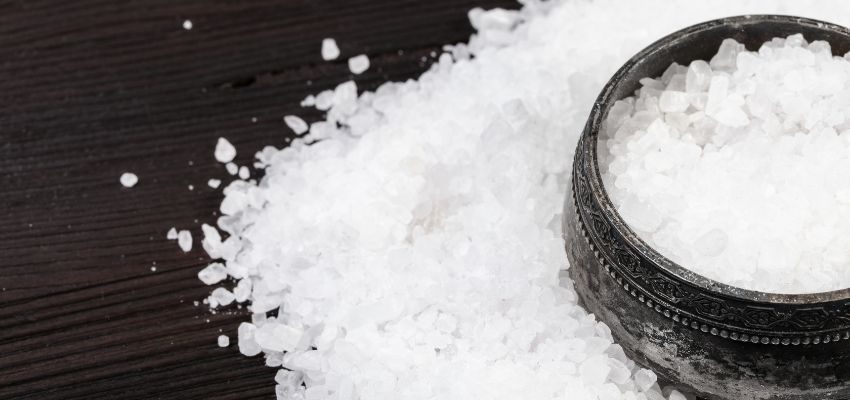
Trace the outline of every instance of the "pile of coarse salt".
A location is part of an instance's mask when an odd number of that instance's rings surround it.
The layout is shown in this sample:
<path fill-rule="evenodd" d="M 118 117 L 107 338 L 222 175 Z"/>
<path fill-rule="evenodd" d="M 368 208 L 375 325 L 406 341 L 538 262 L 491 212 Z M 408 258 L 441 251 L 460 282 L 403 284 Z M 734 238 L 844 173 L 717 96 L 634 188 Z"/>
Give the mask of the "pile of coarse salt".
<path fill-rule="evenodd" d="M 794 293 L 817 292 L 850 287 L 850 117 L 850 61 L 845 57 L 833 57 L 829 43 L 818 41 L 809 43 L 799 34 L 766 42 L 757 52 L 750 52 L 733 40 L 727 38 L 711 61 L 695 61 L 687 67 L 673 64 L 659 79 L 644 79 L 638 96 L 621 101 L 613 107 L 606 122 L 603 150 L 606 186 L 621 215 L 638 234 L 670 259 L 704 276 L 739 287 L 768 292 Z"/>
<path fill-rule="evenodd" d="M 420 79 L 382 85 L 377 91 L 358 94 L 354 82 L 343 83 L 335 90 L 309 97 L 301 104 L 327 110 L 327 120 L 311 124 L 309 132 L 282 150 L 269 147 L 256 155 L 266 174 L 258 184 L 237 180 L 226 187 L 217 228 L 204 226 L 204 248 L 216 262 L 200 275 L 208 283 L 222 282 L 209 303 L 248 302 L 253 318 L 239 327 L 238 348 L 245 356 L 264 354 L 267 365 L 275 367 L 278 399 L 398 400 L 541 399 L 597 400 L 686 398 L 678 392 L 662 393 L 652 372 L 637 368 L 613 340 L 607 327 L 577 305 L 571 282 L 563 273 L 568 266 L 559 222 L 575 145 L 595 96 L 610 76 L 627 58 L 659 37 L 687 25 L 732 14 L 764 12 L 833 15 L 850 8 L 840 1 L 714 1 L 526 1 L 520 11 L 474 10 L 469 15 L 477 31 L 468 44 L 452 45 Z"/>

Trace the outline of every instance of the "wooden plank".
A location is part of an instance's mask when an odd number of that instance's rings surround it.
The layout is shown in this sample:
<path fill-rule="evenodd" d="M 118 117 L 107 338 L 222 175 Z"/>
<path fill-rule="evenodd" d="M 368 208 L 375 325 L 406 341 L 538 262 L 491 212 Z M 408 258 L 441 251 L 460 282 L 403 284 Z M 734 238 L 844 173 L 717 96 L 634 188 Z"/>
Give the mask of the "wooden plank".
<path fill-rule="evenodd" d="M 249 165 L 253 154 L 265 145 L 284 146 L 292 136 L 281 120 L 284 114 L 298 114 L 315 121 L 320 115 L 297 106 L 302 98 L 351 78 L 345 58 L 364 52 L 372 58 L 372 69 L 355 79 L 361 88 L 374 88 L 383 81 L 413 78 L 427 68 L 427 59 L 445 43 L 465 41 L 471 32 L 465 14 L 471 7 L 517 6 L 508 0 L 335 0 L 237 1 L 211 0 L 134 2 L 122 0 L 57 1 L 33 0 L 0 3 L 0 188 L 0 399 L 272 399 L 274 369 L 264 367 L 262 358 L 243 358 L 234 347 L 219 350 L 215 340 L 220 331 L 234 338 L 237 324 L 246 319 L 244 310 L 234 309 L 214 315 L 192 304 L 209 293 L 195 275 L 209 261 L 198 247 L 184 255 L 164 234 L 172 226 L 190 229 L 198 239 L 200 224 L 215 221 L 222 194 L 206 186 L 207 178 L 231 179 L 211 155 L 217 137 L 225 136 L 238 146 L 238 164 Z M 323 37 L 336 37 L 344 55 L 335 62 L 322 62 L 318 48 Z M 117 179 L 124 170 L 138 173 L 141 182 L 133 189 L 121 188 Z M 182 29 L 183 19 L 193 20 L 193 30 Z"/>

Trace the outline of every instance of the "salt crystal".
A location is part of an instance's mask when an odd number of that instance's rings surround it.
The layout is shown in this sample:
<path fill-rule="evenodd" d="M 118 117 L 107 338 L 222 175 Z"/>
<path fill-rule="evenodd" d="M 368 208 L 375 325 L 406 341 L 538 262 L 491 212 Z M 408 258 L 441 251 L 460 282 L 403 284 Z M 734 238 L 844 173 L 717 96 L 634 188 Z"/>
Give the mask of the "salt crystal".
<path fill-rule="evenodd" d="M 670 392 L 670 394 L 668 398 L 670 400 L 687 400 L 687 397 L 680 392 L 675 389 Z"/>
<path fill-rule="evenodd" d="M 712 75 L 712 71 L 708 63 L 702 60 L 696 60 L 691 63 L 686 74 L 686 91 L 689 93 L 696 93 L 703 92 L 708 88 Z"/>
<path fill-rule="evenodd" d="M 257 355 L 262 351 L 261 349 L 254 339 L 254 334 L 256 331 L 256 327 L 252 324 L 242 322 L 238 328 L 238 345 L 240 353 L 249 357 Z"/>
<path fill-rule="evenodd" d="M 364 72 L 369 69 L 370 65 L 369 59 L 367 55 L 359 55 L 349 59 L 348 63 L 350 71 L 355 74 L 360 74 Z"/>
<path fill-rule="evenodd" d="M 225 306 L 231 304 L 235 299 L 234 295 L 228 290 L 224 288 L 220 287 L 215 289 L 208 298 L 209 302 L 211 308 L 216 308 L 221 305 L 221 306 Z"/>
<path fill-rule="evenodd" d="M 650 370 L 646 369 L 641 369 L 634 373 L 635 384 L 642 391 L 647 391 L 656 383 L 657 379 L 657 375 Z"/>
<path fill-rule="evenodd" d="M 246 179 L 250 178 L 250 173 L 249 169 L 245 166 L 241 166 L 239 169 L 238 174 L 239 178 L 243 180 L 248 180 Z"/>
<path fill-rule="evenodd" d="M 588 385 L 602 385 L 606 380 L 611 370 L 608 364 L 608 359 L 602 356 L 593 356 L 584 361 L 579 368 L 580 375 Z"/>
<path fill-rule="evenodd" d="M 190 231 L 186 230 L 180 230 L 177 235 L 178 246 L 185 252 L 189 252 L 192 248 L 193 239 Z"/>
<path fill-rule="evenodd" d="M 711 60 L 709 64 L 714 69 L 730 69 L 735 67 L 738 53 L 745 50 L 744 46 L 733 39 L 724 39 L 716 55 Z"/>
<path fill-rule="evenodd" d="M 333 38 L 326 38 L 322 40 L 321 52 L 322 58 L 327 61 L 336 59 L 340 56 L 340 51 L 336 42 Z"/>
<path fill-rule="evenodd" d="M 229 163 L 235 158 L 236 154 L 236 150 L 234 146 L 225 138 L 222 137 L 218 139 L 214 153 L 216 160 L 222 163 Z"/>
<path fill-rule="evenodd" d="M 682 112 L 686 110 L 690 104 L 688 95 L 683 92 L 667 90 L 669 91 L 663 91 L 659 100 L 659 107 L 662 112 Z"/>
<path fill-rule="evenodd" d="M 206 267 L 198 273 L 199 279 L 204 283 L 208 285 L 212 285 L 217 283 L 223 280 L 227 277 L 227 273 L 225 268 L 223 264 L 219 263 L 211 263 Z"/>
<path fill-rule="evenodd" d="M 219 337 L 218 335 L 217 343 L 219 347 L 224 348 L 229 346 L 230 344 L 230 339 L 228 336 L 224 335 L 220 335 Z"/>
<path fill-rule="evenodd" d="M 210 188 L 217 189 L 220 185 L 221 184 L 221 180 L 217 179 L 209 179 L 207 183 Z"/>
<path fill-rule="evenodd" d="M 238 172 L 239 168 L 236 164 L 232 162 L 228 162 L 225 166 L 227 172 L 231 175 L 236 175 Z"/>
<path fill-rule="evenodd" d="M 193 28 L 193 24 L 192 21 L 187 19 L 186 21 L 185 19 L 182 25 L 185 30 L 190 30 Z"/>
<path fill-rule="evenodd" d="M 167 231 L 166 238 L 170 240 L 174 240 L 178 238 L 178 233 L 175 227 L 172 227 Z"/>
<path fill-rule="evenodd" d="M 305 133 L 309 130 L 309 126 L 307 124 L 304 120 L 297 116 L 292 115 L 288 115 L 284 117 L 285 124 L 297 135 L 301 135 Z"/>
<path fill-rule="evenodd" d="M 121 175 L 119 180 L 120 180 L 121 185 L 128 188 L 132 187 L 136 185 L 138 181 L 138 177 L 134 174 L 129 172 L 126 172 Z"/>

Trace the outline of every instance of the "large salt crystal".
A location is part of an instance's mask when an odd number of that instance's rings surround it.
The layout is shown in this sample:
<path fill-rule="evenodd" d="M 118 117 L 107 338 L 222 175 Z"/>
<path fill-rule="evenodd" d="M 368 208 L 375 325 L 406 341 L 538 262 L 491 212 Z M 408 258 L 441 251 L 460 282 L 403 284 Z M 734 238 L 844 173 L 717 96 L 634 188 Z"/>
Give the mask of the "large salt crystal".
<path fill-rule="evenodd" d="M 225 138 L 222 137 L 218 139 L 215 149 L 214 155 L 216 160 L 222 163 L 229 163 L 235 158 L 236 154 L 236 150 L 234 146 Z"/>
<path fill-rule="evenodd" d="M 647 391 L 656 383 L 657 379 L 657 375 L 650 370 L 646 369 L 640 369 L 634 373 L 634 377 L 636 386 L 642 391 Z"/>
<path fill-rule="evenodd" d="M 327 61 L 332 60 L 338 58 L 340 54 L 340 50 L 336 42 L 333 38 L 326 38 L 322 40 L 321 51 L 321 55 L 323 59 Z"/>
<path fill-rule="evenodd" d="M 177 234 L 177 241 L 179 246 L 183 252 L 187 252 L 191 251 L 193 243 L 193 238 L 190 231 L 186 230 L 180 230 Z"/>
<path fill-rule="evenodd" d="M 138 182 L 138 177 L 134 173 L 126 172 L 120 176 L 119 180 L 122 186 L 129 188 L 135 186 Z"/>
<path fill-rule="evenodd" d="M 219 306 L 225 306 L 231 304 L 235 299 L 233 293 L 226 289 L 221 287 L 214 289 L 210 296 L 207 298 L 211 308 L 216 308 Z"/>
<path fill-rule="evenodd" d="M 354 74 L 360 74 L 364 72 L 369 69 L 370 65 L 369 59 L 367 55 L 359 55 L 349 59 L 348 63 L 350 71 Z"/>
<path fill-rule="evenodd" d="M 687 93 L 669 90 L 662 92 L 658 103 L 660 111 L 664 112 L 668 112 L 672 113 L 685 111 L 690 105 L 689 97 Z"/>
<path fill-rule="evenodd" d="M 223 264 L 219 263 L 212 263 L 206 267 L 198 273 L 198 278 L 204 283 L 208 285 L 212 285 L 217 283 L 227 278 L 227 273 L 225 268 Z"/>
<path fill-rule="evenodd" d="M 305 121 L 299 117 L 294 115 L 288 115 L 283 118 L 286 124 L 295 134 L 300 135 L 306 133 L 309 129 L 309 127 Z"/>
<path fill-rule="evenodd" d="M 260 353 L 262 350 L 255 340 L 254 335 L 257 327 L 250 323 L 243 323 L 238 326 L 238 346 L 241 353 L 246 356 L 254 356 Z"/>
<path fill-rule="evenodd" d="M 689 93 L 698 93 L 703 92 L 707 89 L 712 77 L 712 70 L 708 63 L 702 60 L 695 60 L 689 65 L 687 74 L 686 75 L 686 91 Z"/>

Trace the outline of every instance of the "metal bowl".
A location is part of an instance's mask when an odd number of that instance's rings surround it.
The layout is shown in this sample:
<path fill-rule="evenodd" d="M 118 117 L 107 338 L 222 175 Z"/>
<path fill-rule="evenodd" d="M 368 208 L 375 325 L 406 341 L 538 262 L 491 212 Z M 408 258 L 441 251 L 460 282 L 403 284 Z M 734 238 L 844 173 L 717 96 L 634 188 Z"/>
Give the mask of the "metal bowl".
<path fill-rule="evenodd" d="M 576 150 L 572 174 L 572 192 L 565 203 L 564 228 L 570 271 L 580 302 L 609 326 L 615 338 L 636 362 L 655 371 L 664 383 L 708 399 L 850 399 L 850 289 L 822 293 L 793 295 L 756 292 L 726 285 L 696 274 L 664 257 L 634 234 L 617 212 L 604 189 L 597 158 L 597 144 L 600 127 L 614 101 L 634 95 L 641 78 L 659 76 L 673 61 L 685 65 L 696 59 L 709 60 L 725 38 L 733 38 L 753 51 L 770 39 L 800 33 L 809 41 L 824 40 L 830 43 L 835 54 L 842 55 L 850 50 L 850 31 L 834 24 L 790 16 L 761 15 L 735 17 L 705 22 L 674 33 L 654 43 L 629 60 L 610 80 L 596 101 Z"/>

